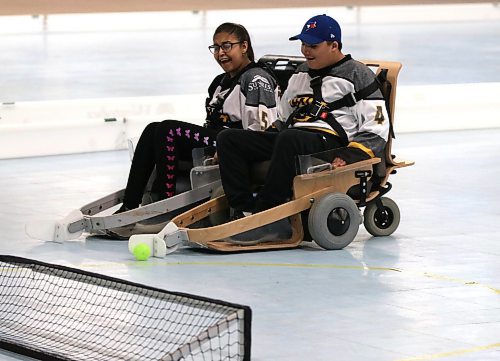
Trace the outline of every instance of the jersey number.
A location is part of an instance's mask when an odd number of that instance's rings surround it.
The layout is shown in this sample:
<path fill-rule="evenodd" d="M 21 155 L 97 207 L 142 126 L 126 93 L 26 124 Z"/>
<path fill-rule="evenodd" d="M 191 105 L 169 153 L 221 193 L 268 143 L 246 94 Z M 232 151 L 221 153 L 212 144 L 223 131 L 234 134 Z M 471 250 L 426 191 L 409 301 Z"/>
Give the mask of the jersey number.
<path fill-rule="evenodd" d="M 266 112 L 262 111 L 261 112 L 260 120 L 261 130 L 264 130 L 268 128 L 268 116 Z"/>

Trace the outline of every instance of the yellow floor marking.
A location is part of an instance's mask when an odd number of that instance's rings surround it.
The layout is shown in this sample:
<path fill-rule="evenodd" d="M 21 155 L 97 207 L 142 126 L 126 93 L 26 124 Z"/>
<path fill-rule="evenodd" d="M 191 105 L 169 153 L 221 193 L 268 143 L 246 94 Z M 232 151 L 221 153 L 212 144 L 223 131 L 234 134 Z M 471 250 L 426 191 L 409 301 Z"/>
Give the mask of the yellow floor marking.
<path fill-rule="evenodd" d="M 425 355 L 414 357 L 397 360 L 398 361 L 421 361 L 430 360 L 449 357 L 454 356 L 462 355 L 475 352 L 487 350 L 498 348 L 500 348 L 500 343 L 490 344 L 491 345 L 480 346 L 464 349 L 453 351 L 434 354 L 429 355 Z"/>

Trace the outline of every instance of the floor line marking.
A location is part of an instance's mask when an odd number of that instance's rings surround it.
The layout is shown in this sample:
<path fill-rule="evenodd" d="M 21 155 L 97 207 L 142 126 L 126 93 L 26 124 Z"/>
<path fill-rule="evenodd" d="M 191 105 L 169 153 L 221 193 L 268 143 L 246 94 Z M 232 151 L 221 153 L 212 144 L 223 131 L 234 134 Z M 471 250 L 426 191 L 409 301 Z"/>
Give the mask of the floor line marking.
<path fill-rule="evenodd" d="M 500 343 L 496 343 L 488 345 L 480 346 L 452 351 L 446 352 L 420 356 L 402 359 L 396 361 L 422 361 L 436 359 L 449 357 L 454 356 L 462 355 L 475 352 L 489 350 L 497 348 L 500 348 Z"/>

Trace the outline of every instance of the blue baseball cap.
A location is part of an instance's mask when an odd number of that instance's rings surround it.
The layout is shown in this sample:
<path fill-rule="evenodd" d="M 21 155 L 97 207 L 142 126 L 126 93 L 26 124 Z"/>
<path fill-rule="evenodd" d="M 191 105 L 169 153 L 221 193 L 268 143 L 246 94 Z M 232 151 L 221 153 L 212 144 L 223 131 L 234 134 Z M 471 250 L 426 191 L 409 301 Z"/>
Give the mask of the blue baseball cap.
<path fill-rule="evenodd" d="M 341 28 L 337 21 L 324 14 L 322 15 L 318 15 L 313 17 L 306 22 L 300 34 L 289 38 L 289 40 L 300 40 L 307 44 L 314 45 L 326 41 L 334 41 L 341 42 Z"/>

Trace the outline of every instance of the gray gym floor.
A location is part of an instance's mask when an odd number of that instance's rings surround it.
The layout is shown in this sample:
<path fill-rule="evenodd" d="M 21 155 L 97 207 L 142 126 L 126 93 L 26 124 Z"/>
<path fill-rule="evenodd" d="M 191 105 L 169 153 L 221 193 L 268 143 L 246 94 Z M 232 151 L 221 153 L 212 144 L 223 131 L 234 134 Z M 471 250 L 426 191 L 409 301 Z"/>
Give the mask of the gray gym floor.
<path fill-rule="evenodd" d="M 91 237 L 59 244 L 34 240 L 25 236 L 24 225 L 33 220 L 63 217 L 70 211 L 124 186 L 130 162 L 126 151 L 0 160 L 0 252 L 78 268 L 173 291 L 185 292 L 247 305 L 253 309 L 252 361 L 280 360 L 398 361 L 437 360 L 470 361 L 500 359 L 500 219 L 500 161 L 500 127 L 495 129 L 446 132 L 398 134 L 394 144 L 394 153 L 403 158 L 417 161 L 415 166 L 402 169 L 390 178 L 393 188 L 388 196 L 397 202 L 401 211 L 401 225 L 391 237 L 372 238 L 362 226 L 354 242 L 341 251 L 323 251 L 307 243 L 294 250 L 230 254 L 210 253 L 192 249 L 182 249 L 164 258 L 138 262 L 129 254 L 126 242 L 105 240 Z M 368 45 L 376 40 L 375 31 L 390 33 L 389 29 L 361 27 L 359 38 L 351 47 L 354 55 L 401 60 L 405 65 L 400 84 L 412 84 L 499 81 L 499 23 L 487 21 L 483 23 L 459 23 L 423 26 L 399 24 L 400 38 L 394 32 L 392 46 Z M 191 57 L 178 57 L 178 50 L 172 58 L 151 56 L 151 69 L 143 59 L 140 66 L 125 56 L 123 78 L 85 64 L 79 65 L 102 83 L 102 88 L 117 87 L 117 96 L 127 95 L 127 83 L 137 85 L 137 78 L 147 87 L 143 95 L 203 91 L 216 69 L 197 63 L 193 74 L 181 74 L 176 70 L 180 63 L 195 66 Z M 18 66 L 20 82 L 2 76 L 2 101 L 9 87 L 15 100 L 51 99 L 70 94 L 76 99 L 96 92 L 98 80 L 80 83 L 76 94 L 56 81 L 46 89 L 26 75 L 37 70 Z M 261 33 L 259 52 L 290 53 L 290 48 L 279 48 L 282 38 L 265 39 Z M 131 34 L 107 33 L 102 36 L 137 38 L 137 48 L 149 37 L 160 39 L 171 34 L 139 32 Z M 205 47 L 212 31 L 201 40 L 192 33 L 183 39 L 190 48 Z M 460 56 L 454 56 L 452 43 L 456 37 L 463 39 Z M 23 358 L 1 351 L 0 359 L 15 360 Z M 57 43 L 59 35 L 49 35 L 43 41 Z M 35 40 L 17 35 L 18 44 Z M 13 45 L 16 35 L 2 36 Z M 457 67 L 445 67 L 447 61 L 457 61 Z M 60 67 L 71 67 L 71 60 L 65 59 Z M 290 30 L 276 29 L 276 33 L 290 35 Z M 142 52 L 131 44 L 126 51 Z M 71 34 L 84 40 L 89 34 Z M 100 69 L 112 65 L 109 59 Z M 71 79 L 71 71 L 62 73 Z"/>
<path fill-rule="evenodd" d="M 0 252 L 79 268 L 170 290 L 206 296 L 251 306 L 253 313 L 253 360 L 369 360 L 392 361 L 441 359 L 446 360 L 498 360 L 500 349 L 500 239 L 498 223 L 500 214 L 500 194 L 497 189 L 500 166 L 498 161 L 500 129 L 491 130 L 403 134 L 397 137 L 396 154 L 416 160 L 416 166 L 402 169 L 390 179 L 394 187 L 388 195 L 398 203 L 402 216 L 400 227 L 391 237 L 372 238 L 362 227 L 353 243 L 341 251 L 323 251 L 307 244 L 297 249 L 283 251 L 228 254 L 207 253 L 192 249 L 182 249 L 162 259 L 137 262 L 128 251 L 126 242 L 84 238 L 59 245 L 30 239 L 24 234 L 24 223 L 39 219 L 64 216 L 69 211 L 123 186 L 129 163 L 127 151 L 5 160 L 0 161 L 2 200 L 0 207 Z"/>

